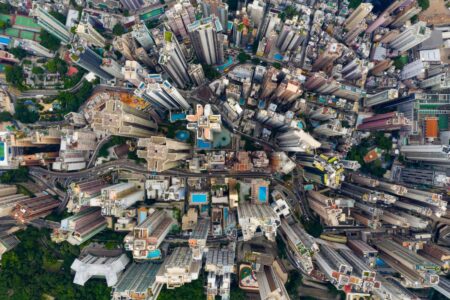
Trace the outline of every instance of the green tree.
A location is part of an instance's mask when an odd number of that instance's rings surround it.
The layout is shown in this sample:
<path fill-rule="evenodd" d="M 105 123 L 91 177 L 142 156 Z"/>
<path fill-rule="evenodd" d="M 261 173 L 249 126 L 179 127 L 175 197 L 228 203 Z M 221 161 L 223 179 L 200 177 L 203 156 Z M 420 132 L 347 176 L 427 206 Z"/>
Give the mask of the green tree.
<path fill-rule="evenodd" d="M 38 75 L 42 74 L 44 73 L 44 69 L 38 66 L 33 66 L 32 71 L 33 74 Z"/>
<path fill-rule="evenodd" d="M 287 19 L 291 19 L 296 15 L 298 15 L 298 13 L 296 9 L 294 8 L 296 7 L 291 6 L 287 6 L 284 11 L 285 17 Z"/>
<path fill-rule="evenodd" d="M 237 57 L 237 59 L 238 59 L 240 63 L 244 63 L 252 57 L 244 52 L 240 52 Z"/>
<path fill-rule="evenodd" d="M 63 75 L 67 73 L 68 67 L 67 63 L 65 61 L 58 57 L 51 59 L 45 64 L 45 68 L 46 68 L 48 72 L 52 73 L 56 73 L 57 72 Z"/>
<path fill-rule="evenodd" d="M 44 47 L 52 51 L 56 51 L 59 49 L 60 45 L 60 40 L 43 29 L 42 28 L 40 35 L 40 44 Z"/>
<path fill-rule="evenodd" d="M 8 183 L 25 182 L 28 178 L 28 168 L 24 167 L 19 167 L 18 169 L 10 170 L 3 172 L 0 176 L 0 182 L 5 184 Z"/>
<path fill-rule="evenodd" d="M 358 7 L 362 2 L 362 0 L 350 0 L 348 8 L 349 7 L 350 9 L 354 9 Z"/>
<path fill-rule="evenodd" d="M 9 65 L 5 67 L 5 71 L 6 81 L 12 85 L 20 90 L 21 90 L 25 89 L 23 68 L 21 66 L 15 65 L 11 66 Z"/>
<path fill-rule="evenodd" d="M 12 121 L 13 119 L 13 117 L 10 112 L 6 111 L 2 111 L 1 113 L 0 111 L 0 122 L 5 122 Z"/>
<path fill-rule="evenodd" d="M 0 13 L 5 14 L 10 14 L 11 12 L 14 8 L 8 3 L 0 3 Z"/>
<path fill-rule="evenodd" d="M 66 22 L 66 16 L 56 11 L 51 11 L 50 14 L 54 17 L 60 22 L 63 24 L 67 23 Z"/>
<path fill-rule="evenodd" d="M 27 105 L 22 102 L 18 102 L 15 106 L 15 113 L 14 117 L 18 120 L 23 123 L 34 123 L 39 120 L 39 114 L 36 110 L 31 110 Z"/>
<path fill-rule="evenodd" d="M 423 9 L 421 10 L 425 10 L 428 9 L 430 5 L 429 0 L 418 0 L 418 2 L 419 6 Z"/>
<path fill-rule="evenodd" d="M 24 49 L 17 47 L 13 48 L 12 48 L 8 51 L 12 54 L 17 58 L 20 60 L 26 57 L 27 56 L 27 52 Z"/>
<path fill-rule="evenodd" d="M 299 285 L 302 283 L 302 277 L 300 273 L 296 270 L 293 270 L 289 272 L 288 281 L 285 286 L 286 289 L 291 299 L 295 300 L 300 299 L 299 295 L 298 290 Z"/>
<path fill-rule="evenodd" d="M 216 68 L 215 68 L 211 66 L 206 64 L 202 64 L 202 67 L 206 78 L 212 81 L 220 77 L 220 72 L 217 71 Z"/>
<path fill-rule="evenodd" d="M 115 36 L 119 36 L 123 35 L 126 31 L 122 24 L 118 23 L 113 27 L 113 30 L 112 31 Z"/>
<path fill-rule="evenodd" d="M 282 65 L 280 63 L 276 62 L 275 62 L 271 64 L 273 65 L 272 66 L 277 69 L 281 69 L 282 67 Z"/>

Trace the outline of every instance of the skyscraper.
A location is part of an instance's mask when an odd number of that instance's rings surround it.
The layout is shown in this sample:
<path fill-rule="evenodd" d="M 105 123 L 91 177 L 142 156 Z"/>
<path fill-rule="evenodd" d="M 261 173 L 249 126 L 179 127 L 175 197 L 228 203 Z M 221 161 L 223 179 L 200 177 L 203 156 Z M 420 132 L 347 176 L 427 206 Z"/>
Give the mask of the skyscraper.
<path fill-rule="evenodd" d="M 201 65 L 202 64 L 189 64 L 189 66 L 188 73 L 193 83 L 198 86 L 203 85 L 206 81 L 203 69 Z"/>
<path fill-rule="evenodd" d="M 302 130 L 289 130 L 289 131 L 281 134 L 277 136 L 277 140 L 278 144 L 283 151 L 292 152 L 303 152 L 319 148 L 321 144 L 317 141 L 310 135 Z"/>
<path fill-rule="evenodd" d="M 277 46 L 282 52 L 289 51 L 295 49 L 304 41 L 307 36 L 308 32 L 304 27 L 297 23 L 297 17 L 291 20 L 286 20 L 282 28 L 277 41 Z"/>
<path fill-rule="evenodd" d="M 434 164 L 442 164 L 446 165 L 450 164 L 450 146 L 446 145 L 409 145 L 405 146 L 402 146 L 400 150 L 403 155 L 409 160 L 416 161 L 421 161 L 425 163 Z"/>
<path fill-rule="evenodd" d="M 151 136 L 153 137 L 138 140 L 138 149 L 137 154 L 139 158 L 144 158 L 147 162 L 147 167 L 149 171 L 161 172 L 178 166 L 181 162 L 186 160 L 190 155 L 189 151 L 192 147 L 188 144 L 164 137 L 158 136 Z"/>
<path fill-rule="evenodd" d="M 90 72 L 94 73 L 96 75 L 105 80 L 110 80 L 115 77 L 103 69 L 101 67 L 103 61 L 101 56 L 95 52 L 86 45 L 78 41 L 72 45 L 70 56 L 71 60 L 76 64 Z"/>
<path fill-rule="evenodd" d="M 137 23 L 133 26 L 133 30 L 131 33 L 132 35 L 145 50 L 148 51 L 155 45 L 154 41 L 151 35 L 149 30 L 143 22 L 139 22 L 141 23 Z"/>
<path fill-rule="evenodd" d="M 164 71 L 168 73 L 170 77 L 176 85 L 180 88 L 185 88 L 190 82 L 190 78 L 188 72 L 188 65 L 183 53 L 182 52 L 177 40 L 173 33 L 169 31 L 164 31 L 164 47 L 160 50 L 159 63 L 164 70 Z"/>
<path fill-rule="evenodd" d="M 137 61 L 133 61 L 127 60 L 124 67 L 122 68 L 122 72 L 124 76 L 124 79 L 130 82 L 137 87 L 139 86 L 141 82 L 143 82 L 148 75 L 148 73 L 146 69 L 140 65 Z"/>
<path fill-rule="evenodd" d="M 325 68 L 331 64 L 342 55 L 343 51 L 343 45 L 338 43 L 330 43 L 327 47 L 326 49 L 319 57 L 315 62 L 313 66 L 313 71 L 323 70 Z"/>
<path fill-rule="evenodd" d="M 71 39 L 72 35 L 66 26 L 60 22 L 41 6 L 36 3 L 33 8 L 32 14 L 37 17 L 38 24 L 45 30 L 54 36 L 58 38 L 61 42 L 65 44 L 69 44 Z"/>
<path fill-rule="evenodd" d="M 224 3 L 220 0 L 204 0 L 206 1 L 201 1 L 199 5 L 201 6 L 203 17 L 208 17 L 212 15 L 214 15 L 218 17 L 221 23 L 223 28 L 225 29 L 227 28 L 228 18 L 228 4 Z"/>
<path fill-rule="evenodd" d="M 183 40 L 188 39 L 189 36 L 188 31 L 188 27 L 191 23 L 195 21 L 195 9 L 190 2 L 185 0 L 181 0 L 181 1 L 177 3 L 170 9 L 166 11 L 166 16 L 168 19 L 168 24 L 175 35 L 180 36 Z"/>
<path fill-rule="evenodd" d="M 255 0 L 253 2 L 247 5 L 247 11 L 254 23 L 256 28 L 259 28 L 262 24 L 266 5 L 263 1 Z"/>
<path fill-rule="evenodd" d="M 388 113 L 375 115 L 371 117 L 363 119 L 362 123 L 358 126 L 358 130 L 373 131 L 393 131 L 402 129 L 410 126 L 410 122 L 402 113 L 394 112 Z"/>
<path fill-rule="evenodd" d="M 105 47 L 106 41 L 106 39 L 98 32 L 94 29 L 92 25 L 88 22 L 87 18 L 83 18 L 78 25 L 76 29 L 76 34 L 81 38 L 86 41 L 89 45 L 93 45 L 97 47 L 101 47 L 101 48 Z"/>
<path fill-rule="evenodd" d="M 352 13 L 346 20 L 344 24 L 345 25 L 345 29 L 350 31 L 351 30 L 360 24 L 367 16 L 371 11 L 373 9 L 373 5 L 370 3 L 361 3 Z"/>
<path fill-rule="evenodd" d="M 117 100 L 108 100 L 101 110 L 95 112 L 92 119 L 92 126 L 95 131 L 105 132 L 109 134 L 128 137 L 147 137 L 152 135 L 157 127 L 156 123 L 152 119 L 150 115 L 142 111 L 133 108 Z"/>
<path fill-rule="evenodd" d="M 223 47 L 224 37 L 222 33 L 223 29 L 221 23 L 214 15 L 194 22 L 188 26 L 188 29 L 191 40 L 197 56 L 201 62 L 210 65 L 220 64 L 223 63 L 224 57 L 224 51 Z"/>
<path fill-rule="evenodd" d="M 155 107 L 161 111 L 171 110 L 188 109 L 190 108 L 190 105 L 178 91 L 176 88 L 171 85 L 168 81 L 165 81 L 161 83 L 150 83 L 146 84 L 142 82 L 139 86 L 135 91 L 136 95 L 141 97 L 153 104 Z"/>
<path fill-rule="evenodd" d="M 401 52 L 406 51 L 416 46 L 421 43 L 427 39 L 431 36 L 431 30 L 427 27 L 425 22 L 420 21 L 408 27 L 395 38 L 389 45 L 392 48 Z"/>

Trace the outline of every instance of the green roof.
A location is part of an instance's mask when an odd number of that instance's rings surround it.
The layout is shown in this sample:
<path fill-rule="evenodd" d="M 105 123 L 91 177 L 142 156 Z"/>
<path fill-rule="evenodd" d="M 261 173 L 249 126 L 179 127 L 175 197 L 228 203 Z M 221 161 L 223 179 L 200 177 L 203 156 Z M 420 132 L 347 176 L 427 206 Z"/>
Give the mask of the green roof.
<path fill-rule="evenodd" d="M 9 21 L 11 20 L 11 16 L 10 15 L 0 14 L 0 21 L 4 21 L 5 22 L 9 20 Z"/>
<path fill-rule="evenodd" d="M 439 115 L 438 126 L 440 130 L 447 130 L 448 128 L 449 116 L 444 114 L 443 115 Z"/>
<path fill-rule="evenodd" d="M 35 22 L 33 18 L 17 15 L 15 19 L 15 24 L 25 27 L 33 28 L 40 31 L 41 27 Z"/>
<path fill-rule="evenodd" d="M 27 31 L 21 31 L 21 35 L 20 33 L 21 38 L 31 40 L 33 40 L 35 35 L 33 32 Z"/>
<path fill-rule="evenodd" d="M 5 34 L 9 36 L 15 37 L 19 37 L 20 35 L 20 33 L 18 29 L 12 28 L 8 28 L 5 30 Z"/>
<path fill-rule="evenodd" d="M 171 42 L 172 40 L 172 36 L 173 36 L 172 32 L 168 31 L 165 31 L 164 33 L 164 37 L 167 42 Z"/>

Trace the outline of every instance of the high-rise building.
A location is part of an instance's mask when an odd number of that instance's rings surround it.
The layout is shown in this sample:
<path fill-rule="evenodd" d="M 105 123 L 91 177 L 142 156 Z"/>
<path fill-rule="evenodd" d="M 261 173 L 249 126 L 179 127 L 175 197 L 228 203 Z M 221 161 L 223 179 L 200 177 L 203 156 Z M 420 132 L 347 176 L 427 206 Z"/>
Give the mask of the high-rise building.
<path fill-rule="evenodd" d="M 160 268 L 161 264 L 147 263 L 132 263 L 126 270 L 113 287 L 112 292 L 112 300 L 156 300 L 161 290 L 162 285 L 156 282 L 156 275 Z"/>
<path fill-rule="evenodd" d="M 137 59 L 135 56 L 135 52 L 137 48 L 136 42 L 135 41 L 131 34 L 132 33 L 127 33 L 120 36 L 116 36 L 114 39 L 112 44 L 114 49 L 121 53 L 127 60 L 131 60 L 132 61 Z"/>
<path fill-rule="evenodd" d="M 314 134 L 321 135 L 329 137 L 334 136 L 341 136 L 346 135 L 350 132 L 348 128 L 343 127 L 340 121 L 336 119 L 333 119 L 326 123 L 320 125 L 313 130 Z"/>
<path fill-rule="evenodd" d="M 128 81 L 137 87 L 143 82 L 144 82 L 148 75 L 148 74 L 147 70 L 136 61 L 134 61 L 126 60 L 125 65 L 122 69 L 122 73 L 124 77 L 124 79 Z"/>
<path fill-rule="evenodd" d="M 304 28 L 304 26 L 299 23 L 297 17 L 294 17 L 292 20 L 288 19 L 284 23 L 278 38 L 277 41 L 277 46 L 281 52 L 290 51 L 298 48 L 300 44 L 304 41 L 307 36 L 308 32 L 308 28 Z"/>
<path fill-rule="evenodd" d="M 315 71 L 322 70 L 329 66 L 331 64 L 342 55 L 343 51 L 343 45 L 338 43 L 330 43 L 325 50 L 314 63 L 313 66 L 313 70 Z"/>
<path fill-rule="evenodd" d="M 303 169 L 304 178 L 309 181 L 318 183 L 331 188 L 336 189 L 340 187 L 343 179 L 344 178 L 342 174 L 344 171 L 343 165 L 339 163 L 339 159 L 336 157 L 330 157 L 323 155 L 316 155 L 304 153 L 296 153 L 295 155 L 297 163 L 301 165 Z"/>
<path fill-rule="evenodd" d="M 267 15 L 263 20 L 263 24 L 260 30 L 260 38 L 264 37 L 269 38 L 271 34 L 276 28 L 278 26 L 281 24 L 281 20 L 278 16 L 278 13 L 269 11 Z"/>
<path fill-rule="evenodd" d="M 390 47 L 401 52 L 406 51 L 416 46 L 426 40 L 431 36 L 431 30 L 427 27 L 425 22 L 420 21 L 408 27 L 403 31 L 391 42 L 389 44 Z"/>
<path fill-rule="evenodd" d="M 188 31 L 198 59 L 203 63 L 210 65 L 222 64 L 224 60 L 224 36 L 222 33 L 223 29 L 219 20 L 215 16 L 211 16 L 196 21 L 188 26 Z"/>
<path fill-rule="evenodd" d="M 37 17 L 38 24 L 45 30 L 51 34 L 56 37 L 64 44 L 69 44 L 71 41 L 72 35 L 68 28 L 64 27 L 66 26 L 60 22 L 54 17 L 42 6 L 36 3 L 33 7 L 32 14 Z"/>
<path fill-rule="evenodd" d="M 120 0 L 121 3 L 123 7 L 127 10 L 131 11 L 135 11 L 139 9 L 144 5 L 144 1 L 142 0 Z"/>
<path fill-rule="evenodd" d="M 66 241 L 73 245 L 79 245 L 90 239 L 92 237 L 103 230 L 106 229 L 107 225 L 106 219 L 101 214 L 101 209 L 98 207 L 86 207 L 78 213 L 65 219 L 61 220 L 61 227 L 53 230 L 51 237 L 52 241 L 59 243 L 59 242 Z"/>
<path fill-rule="evenodd" d="M 280 218 L 269 205 L 259 205 L 247 203 L 243 203 L 238 206 L 238 222 L 242 229 L 243 236 L 244 242 L 252 239 L 258 228 L 270 241 L 274 241 L 277 233 L 277 229 L 280 224 Z"/>
<path fill-rule="evenodd" d="M 253 2 L 247 5 L 247 11 L 250 17 L 254 23 L 255 27 L 258 28 L 260 27 L 263 21 L 263 20 L 265 9 L 266 4 L 263 2 L 258 0 L 254 0 Z"/>
<path fill-rule="evenodd" d="M 202 262 L 193 259 L 192 250 L 187 247 L 177 247 L 165 260 L 158 272 L 156 276 L 156 281 L 162 284 L 166 284 L 167 289 L 172 289 L 180 287 L 197 279 L 202 266 Z"/>
<path fill-rule="evenodd" d="M 135 91 L 135 94 L 143 98 L 155 106 L 155 108 L 162 111 L 173 110 L 177 110 L 181 109 L 185 110 L 190 108 L 189 104 L 179 92 L 176 88 L 171 85 L 168 81 L 165 81 L 161 83 L 144 83 L 143 81 Z"/>
<path fill-rule="evenodd" d="M 200 7 L 201 6 L 203 17 L 209 17 L 212 15 L 214 15 L 218 17 L 221 23 L 223 28 L 226 29 L 228 24 L 228 4 L 225 3 L 220 0 L 204 0 L 199 3 Z"/>
<path fill-rule="evenodd" d="M 401 75 L 401 79 L 405 80 L 408 79 L 419 76 L 424 76 L 425 72 L 429 65 L 428 63 L 423 61 L 420 59 L 417 60 L 412 62 L 405 65 L 402 70 Z"/>
<path fill-rule="evenodd" d="M 147 27 L 144 22 L 140 22 L 135 24 L 131 33 L 132 35 L 143 48 L 147 51 L 151 50 L 155 44 L 153 38 L 150 33 L 149 29 Z"/>
<path fill-rule="evenodd" d="M 351 30 L 360 24 L 368 15 L 372 10 L 374 6 L 370 3 L 361 3 L 344 22 L 345 29 L 350 31 Z"/>
<path fill-rule="evenodd" d="M 302 130 L 290 130 L 277 136 L 277 140 L 278 144 L 283 151 L 290 152 L 304 152 L 315 149 L 319 148 L 321 144 L 310 135 Z"/>
<path fill-rule="evenodd" d="M 188 64 L 183 54 L 176 38 L 173 33 L 169 31 L 164 31 L 164 45 L 161 49 L 159 55 L 159 63 L 165 72 L 167 72 L 170 77 L 178 88 L 185 88 L 190 82 L 190 78 L 188 72 Z"/>
<path fill-rule="evenodd" d="M 143 201 L 145 197 L 145 191 L 139 188 L 135 183 L 129 182 L 124 182 L 103 188 L 101 192 L 101 197 L 100 202 L 102 210 L 102 215 L 107 216 L 114 216 L 118 218 L 122 217 L 128 208 L 132 206 L 139 201 Z"/>
<path fill-rule="evenodd" d="M 138 157 L 146 159 L 148 170 L 159 172 L 171 169 L 179 165 L 183 161 L 190 156 L 190 153 L 186 151 L 191 149 L 190 145 L 185 143 L 176 141 L 171 139 L 159 136 L 151 136 L 153 137 L 138 140 L 138 147 L 141 148 L 137 152 Z"/>
<path fill-rule="evenodd" d="M 131 107 L 118 100 L 109 100 L 99 110 L 94 113 L 91 125 L 95 131 L 105 132 L 112 135 L 116 135 L 128 137 L 147 137 L 152 135 L 157 127 L 156 123 L 154 122 L 149 114 Z"/>
<path fill-rule="evenodd" d="M 352 29 L 346 33 L 345 38 L 345 43 L 348 45 L 352 45 L 355 41 L 355 40 L 363 31 L 367 29 L 367 25 L 364 21 L 357 26 L 356 26 Z"/>
<path fill-rule="evenodd" d="M 416 161 L 420 161 L 425 163 L 442 165 L 446 165 L 450 164 L 450 146 L 446 145 L 408 145 L 406 146 L 402 146 L 400 150 L 403 155 L 409 160 Z"/>
<path fill-rule="evenodd" d="M 371 95 L 367 95 L 365 99 L 364 100 L 364 106 L 366 107 L 370 107 L 390 101 L 398 98 L 398 90 L 396 89 L 388 89 L 383 91 L 376 94 Z"/>
<path fill-rule="evenodd" d="M 133 228 L 133 229 L 124 239 L 125 249 L 128 251 L 132 251 L 133 258 L 137 260 L 156 260 L 161 258 L 162 254 L 160 249 L 158 249 L 160 245 L 172 228 L 175 223 L 175 220 L 169 216 L 169 213 L 163 210 L 157 210 Z"/>
<path fill-rule="evenodd" d="M 189 33 L 188 26 L 196 20 L 195 13 L 195 9 L 189 1 L 184 0 L 180 0 L 179 2 L 175 4 L 172 8 L 166 11 L 165 14 L 168 19 L 168 24 L 175 35 L 180 36 L 184 40 L 189 39 Z"/>
<path fill-rule="evenodd" d="M 290 298 L 284 284 L 275 271 L 272 266 L 264 265 L 260 267 L 259 272 L 256 272 L 256 278 L 258 283 L 258 287 L 260 296 L 260 299 L 265 300 L 275 299 L 286 300 L 290 299 Z"/>
<path fill-rule="evenodd" d="M 363 119 L 362 123 L 358 126 L 358 130 L 373 131 L 390 131 L 401 130 L 410 126 L 411 126 L 410 122 L 402 113 L 394 112 L 389 112 L 391 113 L 380 114 L 370 117 Z"/>
<path fill-rule="evenodd" d="M 374 66 L 370 69 L 370 73 L 376 76 L 380 76 L 384 73 L 383 72 L 390 68 L 393 64 L 393 61 L 389 59 L 385 59 L 383 60 L 378 62 L 374 64 Z"/>
<path fill-rule="evenodd" d="M 60 201 L 55 199 L 49 195 L 42 195 L 30 198 L 25 201 L 18 202 L 11 214 L 15 219 L 22 223 L 26 223 L 33 220 L 49 215 L 53 210 L 60 205 Z"/>
<path fill-rule="evenodd" d="M 433 286 L 438 284 L 439 280 L 438 272 L 440 271 L 440 267 L 405 247 L 389 239 L 377 239 L 373 244 L 379 251 L 380 257 L 395 270 L 401 273 L 403 280 L 402 284 L 407 287 L 416 288 L 421 288 Z"/>
<path fill-rule="evenodd" d="M 228 299 L 230 294 L 231 278 L 231 274 L 235 273 L 235 253 L 233 250 L 225 249 L 210 249 L 206 254 L 205 271 L 208 272 L 207 281 L 207 298 L 213 298 L 216 296 L 222 296 L 222 299 Z"/>
<path fill-rule="evenodd" d="M 396 16 L 395 20 L 390 24 L 390 26 L 398 28 L 404 25 L 406 21 L 410 20 L 410 19 L 418 14 L 422 10 L 420 6 L 418 5 L 417 1 L 412 1 L 407 5 L 402 5 L 400 9 L 400 11 Z"/>
<path fill-rule="evenodd" d="M 95 52 L 86 45 L 79 42 L 74 43 L 72 46 L 70 56 L 71 60 L 76 64 L 90 72 L 91 72 L 98 76 L 102 79 L 107 80 L 111 80 L 115 77 L 100 67 L 102 66 L 103 58 Z"/>
<path fill-rule="evenodd" d="M 188 73 L 191 79 L 191 80 L 195 85 L 200 86 L 206 83 L 206 80 L 204 72 L 202 67 L 201 64 L 189 64 Z"/>
<path fill-rule="evenodd" d="M 90 45 L 94 45 L 94 46 L 102 48 L 105 47 L 106 43 L 106 39 L 91 25 L 87 19 L 82 19 L 78 25 L 76 29 L 76 34 Z"/>

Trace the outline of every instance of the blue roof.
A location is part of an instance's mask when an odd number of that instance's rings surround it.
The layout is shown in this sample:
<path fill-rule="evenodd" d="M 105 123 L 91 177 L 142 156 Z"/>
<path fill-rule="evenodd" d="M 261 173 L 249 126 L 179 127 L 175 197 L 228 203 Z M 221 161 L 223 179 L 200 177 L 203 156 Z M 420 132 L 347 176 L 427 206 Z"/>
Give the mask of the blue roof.
<path fill-rule="evenodd" d="M 9 37 L 4 36 L 0 36 L 0 44 L 3 45 L 8 46 L 11 40 Z"/>

